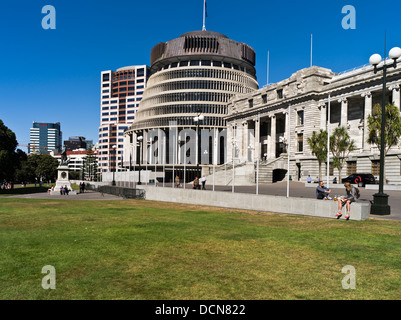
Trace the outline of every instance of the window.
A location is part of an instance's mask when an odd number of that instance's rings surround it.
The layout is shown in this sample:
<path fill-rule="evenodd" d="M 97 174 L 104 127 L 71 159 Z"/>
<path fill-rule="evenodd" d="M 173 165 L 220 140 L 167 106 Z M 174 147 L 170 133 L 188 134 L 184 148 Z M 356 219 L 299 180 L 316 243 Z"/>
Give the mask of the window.
<path fill-rule="evenodd" d="M 254 107 L 253 106 L 253 99 L 252 99 L 248 100 L 249 109 L 250 108 Z"/>
<path fill-rule="evenodd" d="M 263 94 L 265 95 L 262 95 L 262 99 L 263 103 L 267 103 L 267 94 Z"/>
<path fill-rule="evenodd" d="M 108 72 L 107 74 L 103 74 L 103 81 L 109 81 L 110 79 L 110 75 Z"/>
<path fill-rule="evenodd" d="M 297 152 L 303 152 L 303 133 L 299 133 L 297 136 Z"/>
<path fill-rule="evenodd" d="M 200 61 L 198 60 L 191 60 L 190 62 L 190 66 L 199 66 Z"/>
<path fill-rule="evenodd" d="M 231 63 L 228 63 L 224 62 L 223 65 L 225 68 L 231 68 Z"/>
<path fill-rule="evenodd" d="M 201 63 L 202 66 L 211 66 L 211 60 L 202 60 Z"/>
<path fill-rule="evenodd" d="M 347 175 L 350 176 L 351 174 L 355 174 L 356 172 L 356 161 L 348 161 L 347 164 Z"/>
<path fill-rule="evenodd" d="M 188 61 L 181 61 L 180 63 L 180 67 L 183 66 L 188 66 Z"/>
<path fill-rule="evenodd" d="M 283 97 L 283 89 L 279 89 L 278 91 L 277 89 L 277 97 L 278 99 L 282 99 Z"/>
<path fill-rule="evenodd" d="M 298 111 L 297 112 L 297 125 L 300 126 L 304 125 L 304 111 L 302 110 Z"/>
<path fill-rule="evenodd" d="M 376 176 L 379 176 L 380 174 L 380 161 L 378 160 L 372 160 L 372 174 Z"/>
<path fill-rule="evenodd" d="M 219 67 L 223 66 L 222 65 L 221 61 L 213 61 L 213 66 Z"/>
<path fill-rule="evenodd" d="M 137 69 L 137 76 L 139 77 L 140 76 L 144 76 L 144 69 L 143 68 L 141 69 Z"/>

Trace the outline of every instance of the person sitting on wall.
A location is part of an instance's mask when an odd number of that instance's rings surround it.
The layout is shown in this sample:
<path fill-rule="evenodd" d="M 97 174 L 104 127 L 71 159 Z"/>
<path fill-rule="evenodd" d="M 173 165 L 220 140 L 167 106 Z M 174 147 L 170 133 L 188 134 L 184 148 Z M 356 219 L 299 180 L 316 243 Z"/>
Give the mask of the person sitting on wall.
<path fill-rule="evenodd" d="M 199 181 L 198 177 L 195 177 L 194 181 L 193 182 L 193 189 L 200 189 Z"/>
<path fill-rule="evenodd" d="M 319 184 L 316 189 L 316 198 L 319 199 L 328 199 L 330 200 L 329 194 L 331 191 L 330 189 L 324 186 L 324 182 L 322 181 L 320 181 Z"/>
<path fill-rule="evenodd" d="M 307 183 L 311 183 L 311 177 L 309 174 L 307 178 Z"/>

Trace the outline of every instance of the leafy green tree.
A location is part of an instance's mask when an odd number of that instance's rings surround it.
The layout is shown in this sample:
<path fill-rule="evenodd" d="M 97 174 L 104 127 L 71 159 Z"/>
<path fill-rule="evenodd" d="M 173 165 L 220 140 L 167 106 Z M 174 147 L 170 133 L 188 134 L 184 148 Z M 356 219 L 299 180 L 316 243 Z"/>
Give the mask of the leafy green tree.
<path fill-rule="evenodd" d="M 385 158 L 391 147 L 397 145 L 400 139 L 401 135 L 401 121 L 400 112 L 397 106 L 393 104 L 388 104 L 385 108 L 385 121 L 384 144 L 384 156 Z M 368 116 L 368 124 L 369 136 L 367 142 L 376 145 L 380 151 L 381 149 L 381 122 L 382 112 L 380 104 L 377 104 L 373 107 L 372 114 Z M 383 172 L 384 182 L 386 181 L 385 176 L 385 172 Z"/>
<path fill-rule="evenodd" d="M 347 130 L 343 125 L 339 127 L 335 128 L 330 138 L 330 150 L 333 155 L 333 166 L 338 169 L 339 175 L 339 180 L 338 178 L 339 184 L 341 181 L 341 175 L 342 169 L 350 152 L 354 151 L 356 148 L 354 140 L 350 137 Z"/>
<path fill-rule="evenodd" d="M 319 181 L 321 181 L 322 171 L 322 163 L 324 163 L 327 159 L 327 146 L 328 134 L 326 130 L 320 129 L 320 132 L 318 133 L 315 131 L 312 132 L 312 136 L 307 139 L 307 141 L 309 145 L 313 155 L 316 156 L 319 166 Z"/>
<path fill-rule="evenodd" d="M 20 169 L 16 173 L 17 181 L 24 182 L 33 182 L 42 180 L 43 181 L 47 181 L 56 180 L 57 174 L 58 160 L 47 154 L 30 154 L 27 158 L 22 164 Z"/>
<path fill-rule="evenodd" d="M 16 152 L 18 144 L 15 133 L 4 124 L 2 120 L 0 120 L 0 182 L 7 181 L 11 181 L 14 179 L 15 171 L 20 165 L 21 158 L 23 158 L 22 151 L 18 149 Z"/>

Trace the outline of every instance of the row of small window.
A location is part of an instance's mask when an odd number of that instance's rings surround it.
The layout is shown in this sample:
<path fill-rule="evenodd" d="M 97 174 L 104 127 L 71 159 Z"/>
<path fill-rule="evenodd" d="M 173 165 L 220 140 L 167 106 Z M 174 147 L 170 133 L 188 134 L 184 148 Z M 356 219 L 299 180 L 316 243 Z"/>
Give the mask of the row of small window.
<path fill-rule="evenodd" d="M 145 81 L 145 79 L 139 79 L 136 81 L 123 81 L 118 83 L 120 84 L 113 83 L 113 87 L 118 86 L 134 85 L 140 83 L 144 83 Z M 106 88 L 110 87 L 110 85 L 109 83 L 106 83 L 102 84 L 103 89 L 104 88 Z M 140 86 L 136 87 L 138 88 L 142 87 Z"/>
<path fill-rule="evenodd" d="M 116 127 L 115 126 L 111 128 L 107 127 L 103 127 L 99 128 L 99 132 L 106 131 L 110 131 L 112 129 L 116 130 Z M 122 126 L 118 127 L 118 130 L 126 130 L 130 127 L 126 126 Z"/>
<path fill-rule="evenodd" d="M 134 76 L 135 78 L 135 70 L 127 70 L 125 71 L 120 71 L 115 73 L 113 80 L 115 80 L 121 78 L 128 77 L 132 79 Z M 136 75 L 137 77 L 141 77 L 145 75 L 145 71 L 144 68 L 141 68 L 136 70 Z M 102 79 L 104 81 L 110 81 L 110 73 L 104 73 Z"/>
<path fill-rule="evenodd" d="M 211 105 L 191 104 L 186 105 L 173 105 L 160 107 L 156 107 L 149 110 L 149 114 L 154 115 L 177 114 L 197 113 L 198 111 L 203 114 L 221 114 L 223 115 L 227 113 L 227 107 L 223 105 Z"/>
<path fill-rule="evenodd" d="M 119 121 L 130 120 L 134 120 L 135 118 L 135 116 L 126 116 L 128 117 L 122 116 L 124 117 L 120 117 L 117 119 L 116 117 L 110 118 L 102 118 L 102 122 L 114 121 L 121 120 Z"/>
<path fill-rule="evenodd" d="M 189 80 L 185 81 L 182 81 L 163 83 L 154 87 L 149 87 L 147 92 L 148 96 L 153 95 L 159 92 L 171 91 L 182 90 L 196 89 L 217 90 L 242 93 L 245 93 L 245 89 L 243 84 L 234 83 L 225 81 L 207 80 Z"/>
<path fill-rule="evenodd" d="M 109 145 L 99 145 L 99 149 L 109 149 Z M 123 145 L 117 145 L 118 148 L 122 148 L 125 146 Z"/>
<path fill-rule="evenodd" d="M 171 117 L 159 118 L 151 120 L 144 121 L 137 124 L 137 129 L 157 127 L 166 127 L 173 123 L 179 126 L 195 126 L 198 124 L 194 121 L 193 116 L 186 116 L 184 117 Z M 211 117 L 205 116 L 202 122 L 202 126 L 208 126 L 225 127 L 227 122 L 222 118 L 218 117 Z"/>
<path fill-rule="evenodd" d="M 152 104 L 154 105 L 167 103 L 172 102 L 200 101 L 204 101 L 221 102 L 227 103 L 232 95 L 233 94 L 214 92 L 184 92 L 182 93 L 171 93 L 163 95 L 153 97 L 147 100 L 147 104 Z"/>
<path fill-rule="evenodd" d="M 180 67 L 197 66 L 208 66 L 221 67 L 238 70 L 250 73 L 250 69 L 248 72 L 247 68 L 237 65 L 233 63 L 219 61 L 211 60 L 191 60 L 187 61 L 183 61 L 175 62 L 168 64 L 159 69 L 160 70 L 164 70 L 172 68 Z"/>
<path fill-rule="evenodd" d="M 129 114 L 133 114 L 137 112 L 137 110 L 130 110 L 126 111 L 112 112 L 108 113 L 110 112 L 104 112 L 103 111 L 102 116 L 107 116 L 111 115 L 110 116 L 119 114 L 120 115 L 125 115 L 126 113 Z"/>
<path fill-rule="evenodd" d="M 110 142 L 109 139 L 102 139 L 104 140 L 99 140 L 99 143 L 105 143 L 109 142 L 111 143 L 116 142 L 116 139 L 110 139 Z M 124 142 L 124 139 L 118 139 L 118 142 Z"/>
<path fill-rule="evenodd" d="M 113 100 L 111 101 L 102 101 L 102 105 L 113 104 L 113 103 L 117 103 L 117 100 Z M 126 100 L 131 102 L 135 101 L 137 102 L 142 100 L 142 97 L 139 97 L 134 99 L 134 98 L 128 99 Z M 120 104 L 125 102 L 124 99 L 120 99 Z M 119 96 L 122 97 L 124 95 L 125 98 L 126 94 L 121 95 Z"/>

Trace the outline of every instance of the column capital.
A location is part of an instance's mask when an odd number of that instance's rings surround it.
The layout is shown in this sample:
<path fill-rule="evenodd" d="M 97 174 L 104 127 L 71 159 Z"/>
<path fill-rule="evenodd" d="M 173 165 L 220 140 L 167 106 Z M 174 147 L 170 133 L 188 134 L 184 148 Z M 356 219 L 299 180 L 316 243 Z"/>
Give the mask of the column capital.
<path fill-rule="evenodd" d="M 365 91 L 367 92 L 363 92 L 361 95 L 361 97 L 370 98 L 372 95 L 370 91 Z"/>
<path fill-rule="evenodd" d="M 400 84 L 392 84 L 389 88 L 389 90 L 394 90 L 399 91 L 400 89 Z"/>
<path fill-rule="evenodd" d="M 347 97 L 342 97 L 338 99 L 339 104 L 340 103 L 347 102 Z"/>

